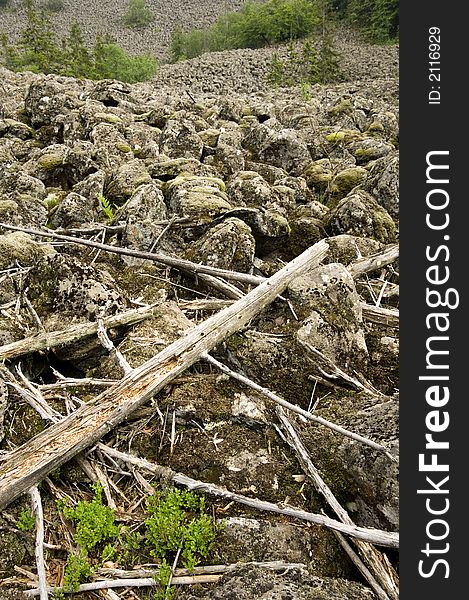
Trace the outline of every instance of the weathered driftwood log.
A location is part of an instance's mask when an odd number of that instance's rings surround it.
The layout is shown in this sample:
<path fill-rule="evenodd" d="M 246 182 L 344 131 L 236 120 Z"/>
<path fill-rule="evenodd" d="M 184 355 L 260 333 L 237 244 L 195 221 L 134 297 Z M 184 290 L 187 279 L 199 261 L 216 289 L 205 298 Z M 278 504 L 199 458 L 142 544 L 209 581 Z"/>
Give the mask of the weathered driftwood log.
<path fill-rule="evenodd" d="M 399 327 L 399 311 L 397 310 L 383 308 L 370 305 L 366 303 L 361 303 L 363 319 L 381 325 L 397 328 Z"/>
<path fill-rule="evenodd" d="M 294 278 L 303 274 L 315 266 L 326 254 L 328 246 L 323 239 L 296 258 L 270 278 L 236 302 L 189 331 L 158 354 L 128 374 L 117 384 L 108 389 L 67 417 L 45 430 L 11 453 L 8 459 L 0 465 L 0 509 L 4 507 L 59 466 L 63 464 L 94 443 L 114 428 L 152 396 L 225 338 L 240 329 L 280 294 Z"/>
<path fill-rule="evenodd" d="M 347 268 L 354 279 L 368 272 L 379 269 L 395 261 L 399 256 L 399 244 L 395 244 L 382 251 L 366 257 L 353 261 Z"/>
<path fill-rule="evenodd" d="M 50 332 L 43 332 L 6 345 L 0 346 L 0 360 L 9 360 L 19 356 L 39 351 L 51 349 L 65 344 L 72 343 L 89 336 L 96 335 L 98 331 L 98 322 L 89 322 L 70 326 L 65 330 Z M 114 327 L 131 325 L 141 321 L 152 316 L 154 312 L 155 306 L 151 306 L 134 309 L 112 316 L 103 318 L 102 321 L 104 326 L 109 329 Z"/>
<path fill-rule="evenodd" d="M 78 237 L 63 235 L 53 232 L 15 226 L 0 222 L 0 227 L 9 230 L 19 231 L 33 235 L 66 241 L 95 248 L 109 252 L 145 259 L 160 263 L 195 275 L 200 273 L 248 284 L 257 285 L 266 279 L 262 276 L 249 274 L 212 267 L 159 253 L 146 252 L 104 244 Z M 366 273 L 378 269 L 395 261 L 399 256 L 399 246 L 395 244 L 376 254 L 353 261 L 347 268 L 354 279 Z"/>

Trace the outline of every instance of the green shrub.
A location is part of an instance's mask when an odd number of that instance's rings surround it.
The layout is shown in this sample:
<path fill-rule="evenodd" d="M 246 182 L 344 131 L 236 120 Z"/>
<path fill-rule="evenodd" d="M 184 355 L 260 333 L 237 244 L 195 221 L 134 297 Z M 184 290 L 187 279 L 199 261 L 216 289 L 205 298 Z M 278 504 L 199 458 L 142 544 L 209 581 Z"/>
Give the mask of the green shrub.
<path fill-rule="evenodd" d="M 287 58 L 283 60 L 279 58 L 278 54 L 274 54 L 269 71 L 268 80 L 272 85 L 287 87 L 300 84 L 302 88 L 302 94 L 307 96 L 306 85 L 318 83 L 323 84 L 341 81 L 342 75 L 339 63 L 339 55 L 335 48 L 330 34 L 325 33 L 317 45 L 309 40 L 296 47 L 292 45 L 288 46 Z"/>
<path fill-rule="evenodd" d="M 130 83 L 147 80 L 153 76 L 157 67 L 156 59 L 149 54 L 132 57 L 122 49 L 110 35 L 98 36 L 93 49 L 88 49 L 85 43 L 78 24 L 73 25 L 68 36 L 58 41 L 49 15 L 43 10 L 37 10 L 32 0 L 25 0 L 27 23 L 22 31 L 16 44 L 11 44 L 5 34 L 0 35 L 0 56 L 5 66 L 14 71 L 31 71 L 37 73 L 52 73 L 79 78 L 102 79 L 116 79 Z"/>
<path fill-rule="evenodd" d="M 329 8 L 340 18 L 344 19 L 361 30 L 363 30 L 369 39 L 374 42 L 383 43 L 397 40 L 399 33 L 399 0 L 328 0 Z"/>
<path fill-rule="evenodd" d="M 107 34 L 97 38 L 93 53 L 95 70 L 94 79 L 116 79 L 130 83 L 133 83 L 150 79 L 156 71 L 157 66 L 156 59 L 149 53 L 133 57 L 129 56 L 122 47 L 119 46 L 112 37 Z"/>
<path fill-rule="evenodd" d="M 90 577 L 93 572 L 93 570 L 87 559 L 86 554 L 68 554 L 67 561 L 64 573 L 63 588 L 68 591 L 78 591 L 80 583 Z"/>
<path fill-rule="evenodd" d="M 172 487 L 164 496 L 156 493 L 147 500 L 147 509 L 148 517 L 145 522 L 147 529 L 147 541 L 151 548 L 151 554 L 157 558 L 167 559 L 181 548 L 181 555 L 182 563 L 186 568 L 191 569 L 199 563 L 202 558 L 206 558 L 213 545 L 217 531 L 217 527 L 212 517 L 205 513 L 205 498 L 190 492 Z"/>
<path fill-rule="evenodd" d="M 30 509 L 23 509 L 20 514 L 19 518 L 16 523 L 17 528 L 22 531 L 32 531 L 35 527 L 36 520 L 34 515 Z"/>
<path fill-rule="evenodd" d="M 0 9 L 6 7 L 10 2 L 10 0 L 0 0 Z"/>
<path fill-rule="evenodd" d="M 219 17 L 212 27 L 206 30 L 196 30 L 186 33 L 179 30 L 173 34 L 171 46 L 171 56 L 173 61 L 194 57 L 208 51 L 217 51 L 235 48 L 257 48 L 269 45 L 302 38 L 312 33 L 319 24 L 319 0 L 267 0 L 261 4 L 248 0 L 239 12 L 232 12 Z"/>
<path fill-rule="evenodd" d="M 76 507 L 63 506 L 63 512 L 65 517 L 74 521 L 76 530 L 74 536 L 75 541 L 79 544 L 82 550 L 87 553 L 93 549 L 100 542 L 115 538 L 118 534 L 119 530 L 114 520 L 114 514 L 112 509 L 102 503 L 102 486 L 98 483 L 93 486 L 95 494 L 91 501 L 79 501 Z"/>
<path fill-rule="evenodd" d="M 134 28 L 143 27 L 147 25 L 155 19 L 155 16 L 152 10 L 145 5 L 145 0 L 129 0 L 127 12 L 124 17 L 124 23 L 128 26 Z"/>

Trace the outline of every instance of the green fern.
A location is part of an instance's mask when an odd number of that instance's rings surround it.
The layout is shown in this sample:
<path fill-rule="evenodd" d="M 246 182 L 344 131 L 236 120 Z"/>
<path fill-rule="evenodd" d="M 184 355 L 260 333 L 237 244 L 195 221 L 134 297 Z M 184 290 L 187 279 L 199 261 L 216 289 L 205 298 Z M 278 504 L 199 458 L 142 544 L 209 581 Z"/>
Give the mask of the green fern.
<path fill-rule="evenodd" d="M 107 217 L 110 223 L 114 219 L 115 213 L 114 214 L 114 209 L 107 198 L 103 195 L 102 194 L 98 194 L 97 196 L 100 203 L 100 205 L 104 213 Z"/>

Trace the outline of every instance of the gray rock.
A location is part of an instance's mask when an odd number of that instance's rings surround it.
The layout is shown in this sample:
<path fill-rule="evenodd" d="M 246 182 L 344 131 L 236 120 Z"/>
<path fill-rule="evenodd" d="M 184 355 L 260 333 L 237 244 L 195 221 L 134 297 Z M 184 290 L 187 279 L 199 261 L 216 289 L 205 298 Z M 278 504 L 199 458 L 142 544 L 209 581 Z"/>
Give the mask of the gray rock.
<path fill-rule="evenodd" d="M 125 228 L 123 234 L 123 244 L 127 247 L 138 249 L 144 251 L 149 251 L 156 239 L 163 230 L 165 226 L 157 223 L 167 219 L 167 209 L 164 201 L 164 197 L 160 187 L 154 181 L 152 183 L 141 185 L 130 198 L 123 208 L 118 217 L 121 222 L 125 222 Z M 136 264 L 134 259 L 130 257 L 122 257 L 128 263 Z"/>
<path fill-rule="evenodd" d="M 328 237 L 328 252 L 324 260 L 325 263 L 333 262 L 337 263 L 341 263 L 346 266 L 357 259 L 371 255 L 381 250 L 382 244 L 373 239 L 345 234 Z"/>
<path fill-rule="evenodd" d="M 293 175 L 297 175 L 301 174 L 311 161 L 311 156 L 306 144 L 300 137 L 297 131 L 290 129 L 284 129 L 276 119 L 269 119 L 269 120 L 254 127 L 245 138 L 243 142 L 243 146 L 251 151 L 252 158 L 281 168 Z"/>
<path fill-rule="evenodd" d="M 172 211 L 178 215 L 192 218 L 196 220 L 205 217 L 212 217 L 217 216 L 231 209 L 232 206 L 225 191 L 225 184 L 221 179 L 213 177 L 201 177 L 189 175 L 180 175 L 169 182 L 165 187 L 165 193 L 169 199 L 169 206 Z"/>
<path fill-rule="evenodd" d="M 90 225 L 97 219 L 98 213 L 98 202 L 97 198 L 87 198 L 75 192 L 70 192 L 58 205 L 50 220 L 52 225 L 57 228 L 68 228 L 79 227 L 86 224 Z"/>
<path fill-rule="evenodd" d="M 105 195 L 107 199 L 118 205 L 121 205 L 131 198 L 139 186 L 145 185 L 151 183 L 152 179 L 146 168 L 144 162 L 138 159 L 134 159 L 121 165 L 111 176 L 105 187 Z"/>
<path fill-rule="evenodd" d="M 395 241 L 396 237 L 396 227 L 388 212 L 375 201 L 372 196 L 363 190 L 357 189 L 350 193 L 343 199 L 330 212 L 326 217 L 324 224 L 327 232 L 331 235 L 348 234 L 371 238 L 383 243 L 391 243 Z"/>
<path fill-rule="evenodd" d="M 399 525 L 399 513 L 398 466 L 385 455 L 350 439 L 334 433 L 329 429 L 301 424 L 297 421 L 300 428 L 302 438 L 313 462 L 320 471 L 333 492 L 348 510 L 351 517 L 357 525 L 380 528 L 393 531 L 397 530 Z M 316 408 L 316 414 L 329 419 L 350 430 L 365 436 L 385 446 L 394 456 L 398 456 L 398 400 L 395 396 L 389 400 L 356 395 L 322 400 Z"/>
<path fill-rule="evenodd" d="M 8 268 L 15 264 L 15 261 L 19 261 L 23 267 L 32 266 L 46 256 L 55 254 L 55 250 L 50 245 L 37 242 L 28 234 L 21 232 L 11 232 L 0 237 L 0 270 Z"/>
<path fill-rule="evenodd" d="M 182 121 L 176 120 L 168 120 L 161 133 L 160 146 L 160 151 L 170 157 L 179 157 L 201 159 L 204 143 L 191 122 L 187 120 Z"/>
<path fill-rule="evenodd" d="M 305 342 L 321 352 L 346 371 L 354 369 L 362 369 L 368 355 L 363 328 L 361 305 L 352 277 L 343 265 L 331 263 L 319 267 L 307 274 L 294 280 L 289 286 L 289 295 L 298 315 L 306 317 L 296 335 L 299 342 Z"/>
<path fill-rule="evenodd" d="M 351 581 L 316 577 L 311 575 L 305 570 L 293 570 L 280 574 L 264 569 L 249 565 L 241 566 L 222 577 L 213 589 L 192 590 L 184 590 L 183 595 L 184 600 L 208 599 L 219 600 L 276 600 L 374 600 L 374 594 L 368 589 L 362 585 Z"/>
<path fill-rule="evenodd" d="M 253 267 L 253 261 L 255 249 L 255 241 L 250 228 L 245 222 L 236 218 L 228 218 L 208 231 L 205 235 L 192 245 L 187 253 L 187 257 L 194 262 L 198 262 L 207 265 L 230 270 L 244 272 L 251 272 Z"/>
<path fill-rule="evenodd" d="M 378 203 L 380 205 L 387 210 L 392 217 L 397 221 L 399 214 L 399 155 L 392 153 L 384 157 L 379 159 L 374 162 L 370 169 L 367 181 L 362 186 L 365 190 L 369 192 Z"/>

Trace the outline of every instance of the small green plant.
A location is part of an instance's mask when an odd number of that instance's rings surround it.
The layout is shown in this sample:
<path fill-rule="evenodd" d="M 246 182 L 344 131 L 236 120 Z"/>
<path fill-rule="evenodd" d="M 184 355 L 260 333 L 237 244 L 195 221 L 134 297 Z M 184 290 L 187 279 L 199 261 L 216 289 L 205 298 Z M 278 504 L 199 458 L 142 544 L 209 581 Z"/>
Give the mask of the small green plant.
<path fill-rule="evenodd" d="M 100 205 L 104 213 L 111 223 L 115 215 L 114 210 L 108 199 L 103 195 L 102 194 L 98 194 L 97 196 L 100 203 Z"/>
<path fill-rule="evenodd" d="M 192 492 L 172 488 L 164 496 L 157 492 L 147 500 L 148 517 L 145 522 L 147 529 L 147 541 L 151 548 L 150 552 L 155 558 L 170 559 L 180 548 L 182 564 L 189 569 L 193 569 L 202 559 L 207 557 L 213 545 L 217 531 L 217 527 L 213 518 L 205 513 L 205 498 Z"/>
<path fill-rule="evenodd" d="M 78 591 L 81 582 L 91 576 L 93 570 L 87 559 L 87 555 L 83 553 L 77 554 L 68 554 L 67 562 L 64 573 L 63 588 L 68 591 Z"/>
<path fill-rule="evenodd" d="M 115 522 L 114 514 L 112 509 L 102 503 L 102 487 L 99 482 L 92 486 L 95 493 L 92 501 L 79 501 L 76 507 L 63 506 L 63 512 L 65 517 L 75 522 L 76 531 L 74 535 L 74 539 L 85 553 L 89 552 L 99 543 L 117 537 L 119 529 Z"/>
<path fill-rule="evenodd" d="M 157 574 L 156 579 L 160 584 L 161 588 L 160 588 L 153 594 L 152 600 L 173 600 L 175 592 L 175 587 L 171 588 L 169 584 L 171 576 L 171 567 L 164 558 L 160 564 L 158 576 Z"/>
<path fill-rule="evenodd" d="M 74 536 L 74 540 L 79 546 L 78 553 L 69 554 L 64 574 L 64 589 L 68 591 L 76 591 L 82 581 L 91 575 L 93 570 L 88 560 L 88 553 L 101 543 L 117 537 L 119 533 L 112 509 L 102 503 L 102 487 L 99 482 L 93 485 L 94 497 L 89 501 L 79 501 L 75 507 L 71 507 L 62 501 L 57 501 L 57 505 L 67 519 L 74 521 L 76 530 Z M 115 553 L 115 547 L 108 543 L 104 548 L 102 554 L 107 561 L 110 555 Z"/>
<path fill-rule="evenodd" d="M 19 518 L 16 523 L 17 528 L 22 531 L 32 531 L 35 527 L 36 520 L 34 515 L 30 509 L 23 509 L 20 514 Z"/>
<path fill-rule="evenodd" d="M 129 0 L 127 12 L 124 17 L 124 23 L 128 26 L 134 28 L 144 27 L 154 20 L 155 16 L 152 10 L 146 6 L 145 0 Z"/>
<path fill-rule="evenodd" d="M 142 536 L 138 531 L 129 532 L 127 528 L 123 528 L 116 541 L 116 544 L 120 550 L 117 557 L 118 562 L 129 567 L 134 567 L 138 558 L 137 552 L 140 548 Z"/>

